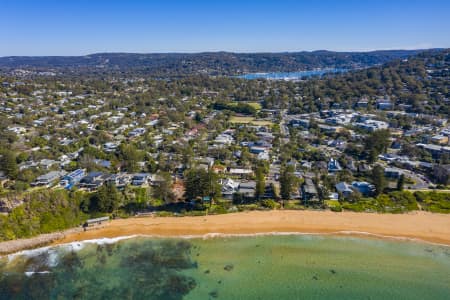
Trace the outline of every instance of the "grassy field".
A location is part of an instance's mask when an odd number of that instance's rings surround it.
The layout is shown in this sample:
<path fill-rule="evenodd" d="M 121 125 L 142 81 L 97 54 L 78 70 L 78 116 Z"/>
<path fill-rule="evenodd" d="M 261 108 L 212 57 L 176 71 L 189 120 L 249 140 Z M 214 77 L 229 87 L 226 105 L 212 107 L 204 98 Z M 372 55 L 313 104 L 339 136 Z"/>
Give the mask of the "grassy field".
<path fill-rule="evenodd" d="M 239 124 L 247 124 L 251 123 L 254 119 L 254 117 L 246 117 L 236 116 L 232 116 L 231 118 L 230 116 L 229 122 Z"/>
<path fill-rule="evenodd" d="M 260 120 L 255 120 L 250 123 L 258 126 L 271 126 L 274 124 L 270 121 Z"/>
<path fill-rule="evenodd" d="M 257 110 L 261 110 L 262 108 L 261 104 L 257 102 L 247 102 L 247 104 L 251 106 Z"/>
<path fill-rule="evenodd" d="M 271 126 L 273 123 L 269 121 L 261 120 L 256 120 L 254 119 L 256 118 L 252 117 L 233 116 L 232 116 L 229 121 L 230 123 L 239 124 L 251 124 L 261 126 Z"/>

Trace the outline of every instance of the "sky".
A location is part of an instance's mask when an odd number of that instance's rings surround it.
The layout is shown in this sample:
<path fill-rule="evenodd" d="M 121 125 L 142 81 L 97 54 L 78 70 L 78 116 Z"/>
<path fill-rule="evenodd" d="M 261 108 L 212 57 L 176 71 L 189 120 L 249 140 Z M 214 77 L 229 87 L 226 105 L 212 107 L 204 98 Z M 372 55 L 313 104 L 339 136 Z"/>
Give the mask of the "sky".
<path fill-rule="evenodd" d="M 345 51 L 366 51 L 382 49 L 405 49 L 450 48 L 450 0 L 323 0 L 298 1 L 288 0 L 239 0 L 190 0 L 156 0 L 152 1 L 124 0 L 0 0 L 0 56 L 33 55 L 84 55 L 101 52 L 132 52 L 136 53 L 225 51 L 242 52 L 271 52 L 324 50 Z"/>

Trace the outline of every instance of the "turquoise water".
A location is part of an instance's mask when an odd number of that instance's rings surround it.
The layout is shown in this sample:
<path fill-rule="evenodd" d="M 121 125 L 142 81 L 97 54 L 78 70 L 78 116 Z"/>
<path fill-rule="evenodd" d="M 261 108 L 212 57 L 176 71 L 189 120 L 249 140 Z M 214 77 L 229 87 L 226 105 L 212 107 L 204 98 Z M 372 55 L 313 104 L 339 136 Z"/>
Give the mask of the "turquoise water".
<path fill-rule="evenodd" d="M 403 241 L 392 241 L 364 238 L 323 236 L 319 235 L 272 235 L 266 236 L 219 237 L 182 239 L 171 239 L 140 237 L 127 239 L 115 242 L 83 243 L 30 251 L 0 259 L 0 299 L 450 299 L 450 247 Z"/>
<path fill-rule="evenodd" d="M 283 72 L 261 73 L 250 73 L 237 76 L 238 78 L 249 79 L 265 79 L 278 80 L 282 80 L 286 79 L 291 80 L 306 78 L 317 76 L 321 76 L 325 74 L 338 73 L 343 73 L 349 70 L 343 69 L 323 69 L 321 70 L 311 70 L 307 71 L 289 72 Z"/>

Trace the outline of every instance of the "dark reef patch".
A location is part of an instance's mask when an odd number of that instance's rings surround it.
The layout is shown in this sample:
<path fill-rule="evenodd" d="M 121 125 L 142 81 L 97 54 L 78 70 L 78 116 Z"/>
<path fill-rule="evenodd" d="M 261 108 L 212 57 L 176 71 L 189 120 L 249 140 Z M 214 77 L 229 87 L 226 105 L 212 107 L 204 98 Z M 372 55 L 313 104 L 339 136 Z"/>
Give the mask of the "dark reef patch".
<path fill-rule="evenodd" d="M 124 241 L 113 244 L 99 245 L 88 245 L 78 252 L 67 250 L 58 252 L 58 262 L 56 266 L 49 266 L 49 256 L 48 252 L 31 257 L 24 257 L 18 258 L 13 270 L 6 270 L 5 264 L 0 265 L 0 300 L 7 299 L 151 299 L 181 299 L 197 286 L 195 279 L 183 274 L 183 270 L 197 268 L 197 263 L 190 258 L 191 244 L 187 241 L 138 239 L 131 241 Z M 26 273 L 25 272 L 45 272 L 49 273 Z"/>

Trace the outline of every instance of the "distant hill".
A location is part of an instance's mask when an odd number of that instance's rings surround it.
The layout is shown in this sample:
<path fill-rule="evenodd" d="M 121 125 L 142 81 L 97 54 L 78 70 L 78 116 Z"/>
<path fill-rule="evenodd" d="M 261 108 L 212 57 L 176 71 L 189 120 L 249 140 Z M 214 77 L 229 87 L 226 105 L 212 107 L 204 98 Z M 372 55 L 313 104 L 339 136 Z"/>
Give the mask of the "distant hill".
<path fill-rule="evenodd" d="M 196 74 L 221 75 L 232 75 L 257 72 L 288 72 L 314 69 L 319 68 L 344 68 L 348 69 L 363 68 L 381 64 L 397 59 L 405 58 L 419 53 L 424 50 L 392 50 L 365 52 L 335 52 L 322 50 L 310 52 L 260 53 L 239 53 L 219 52 L 197 53 L 190 54 L 184 53 L 164 53 L 146 54 L 124 53 L 101 53 L 83 56 L 22 56 L 0 57 L 0 69 L 4 71 L 18 68 L 37 71 L 54 71 L 73 74 L 84 73 L 109 73 L 113 72 L 124 73 L 130 72 L 152 76 L 182 76 Z"/>
<path fill-rule="evenodd" d="M 291 101 L 289 112 L 293 114 L 338 108 L 353 108 L 359 100 L 364 99 L 368 101 L 367 105 L 372 108 L 376 108 L 376 99 L 388 97 L 392 105 L 392 109 L 415 113 L 426 113 L 432 115 L 439 114 L 448 118 L 450 114 L 450 91 L 449 87 L 450 77 L 450 48 L 437 51 L 427 51 L 405 59 L 398 59 L 379 66 L 372 67 L 323 78 L 313 78 L 302 83 L 298 92 L 302 97 Z M 275 104 L 278 99 L 275 97 L 273 100 Z"/>

